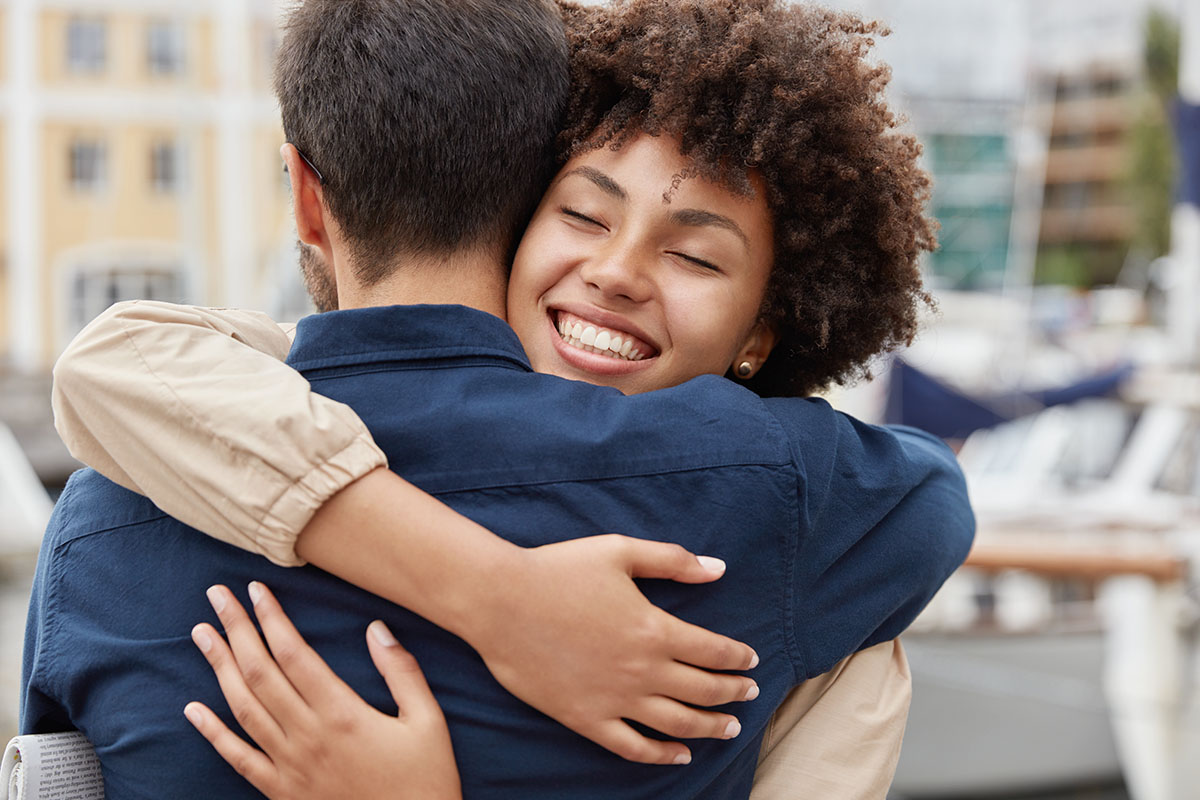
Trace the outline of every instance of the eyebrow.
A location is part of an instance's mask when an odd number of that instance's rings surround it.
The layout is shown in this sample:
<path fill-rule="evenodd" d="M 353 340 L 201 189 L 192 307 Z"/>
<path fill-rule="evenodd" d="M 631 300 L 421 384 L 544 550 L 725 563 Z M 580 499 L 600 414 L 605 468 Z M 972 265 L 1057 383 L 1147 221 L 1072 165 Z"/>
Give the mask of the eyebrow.
<path fill-rule="evenodd" d="M 739 225 L 729 218 L 709 211 L 697 209 L 682 209 L 671 213 L 670 220 L 675 224 L 692 227 L 710 226 L 717 227 L 727 230 L 738 236 L 748 248 L 750 244 L 749 238 Z"/>
<path fill-rule="evenodd" d="M 627 193 L 615 180 L 599 170 L 588 166 L 580 166 L 567 173 L 563 177 L 578 175 L 587 179 L 607 194 L 623 201 L 628 199 Z"/>
<path fill-rule="evenodd" d="M 701 209 L 682 209 L 671 213 L 670 220 L 675 224 L 690 227 L 716 227 L 724 229 L 738 236 L 746 246 L 750 246 L 749 238 L 739 225 L 728 217 Z M 626 191 L 612 178 L 598 169 L 588 166 L 579 166 L 564 175 L 559 180 L 574 175 L 584 177 L 606 193 L 622 201 L 629 200 Z"/>

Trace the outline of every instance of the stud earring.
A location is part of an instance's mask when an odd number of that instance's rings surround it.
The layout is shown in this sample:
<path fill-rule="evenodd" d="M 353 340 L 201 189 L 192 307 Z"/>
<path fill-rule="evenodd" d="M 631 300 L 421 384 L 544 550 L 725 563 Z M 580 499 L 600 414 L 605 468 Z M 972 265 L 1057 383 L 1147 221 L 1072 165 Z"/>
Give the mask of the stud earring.
<path fill-rule="evenodd" d="M 748 361 L 743 361 L 736 367 L 736 373 L 739 378 L 748 378 L 751 374 L 753 370 L 753 365 Z"/>

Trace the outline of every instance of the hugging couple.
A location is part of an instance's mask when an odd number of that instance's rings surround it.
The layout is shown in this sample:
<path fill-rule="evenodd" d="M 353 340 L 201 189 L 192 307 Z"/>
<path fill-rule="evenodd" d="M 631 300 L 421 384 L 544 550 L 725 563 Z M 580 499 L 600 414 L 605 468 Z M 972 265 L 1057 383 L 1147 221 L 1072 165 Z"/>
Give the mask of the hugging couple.
<path fill-rule="evenodd" d="M 916 259 L 935 242 L 917 143 L 899 133 L 883 98 L 888 69 L 867 60 L 876 28 L 849 15 L 779 0 L 627 0 L 597 7 L 535 0 L 304 0 L 288 17 L 275 71 L 303 272 L 320 312 L 290 331 L 255 313 L 136 302 L 113 307 L 82 332 L 56 367 L 56 423 L 74 453 L 96 469 L 75 474 L 58 503 L 40 555 L 25 643 L 21 732 L 83 731 L 98 750 L 109 798 L 288 797 L 883 797 L 894 766 L 907 705 L 907 670 L 896 639 L 967 553 L 974 527 L 961 474 L 948 448 L 920 431 L 864 425 L 805 395 L 863 373 L 872 358 L 912 338 L 923 292 Z M 249 598 L 270 652 L 241 605 Z"/>

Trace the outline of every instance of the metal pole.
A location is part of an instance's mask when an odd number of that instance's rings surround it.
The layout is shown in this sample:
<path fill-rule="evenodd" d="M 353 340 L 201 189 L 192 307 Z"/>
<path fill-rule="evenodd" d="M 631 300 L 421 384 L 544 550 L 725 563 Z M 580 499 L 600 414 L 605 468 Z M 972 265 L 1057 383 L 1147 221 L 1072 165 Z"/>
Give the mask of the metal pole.
<path fill-rule="evenodd" d="M 9 121 L 4 170 L 9 244 L 8 335 L 11 364 L 19 371 L 33 371 L 44 357 L 43 338 L 46 332 L 43 317 L 41 217 L 41 198 L 39 174 L 42 164 L 38 127 L 36 80 L 37 4 L 35 0 L 13 0 L 9 7 L 8 35 Z"/>
<path fill-rule="evenodd" d="M 1168 331 L 1176 349 L 1177 361 L 1184 365 L 1194 365 L 1200 331 L 1200 315 L 1196 306 L 1200 301 L 1200 210 L 1188 203 L 1178 203 L 1173 211 L 1171 222 L 1171 258 L 1174 274 L 1167 302 Z M 1179 95 L 1182 102 L 1200 106 L 1200 9 L 1195 2 L 1182 2 L 1180 6 L 1180 30 Z"/>

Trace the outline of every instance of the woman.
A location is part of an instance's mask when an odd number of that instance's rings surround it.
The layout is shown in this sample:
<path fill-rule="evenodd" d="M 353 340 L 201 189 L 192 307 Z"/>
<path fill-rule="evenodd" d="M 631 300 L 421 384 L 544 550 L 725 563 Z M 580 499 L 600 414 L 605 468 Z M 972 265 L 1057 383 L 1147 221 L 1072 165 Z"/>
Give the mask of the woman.
<path fill-rule="evenodd" d="M 801 394 L 859 373 L 871 356 L 913 335 L 916 302 L 924 298 L 914 264 L 919 251 L 932 245 L 931 227 L 921 211 L 928 183 L 915 164 L 916 144 L 891 132 L 892 118 L 880 98 L 887 71 L 864 63 L 871 28 L 846 17 L 808 8 L 784 9 L 770 2 L 739 5 L 635 2 L 608 9 L 570 9 L 577 90 L 562 145 L 567 162 L 532 222 L 515 261 L 508 314 L 536 369 L 638 392 L 669 386 L 703 373 L 732 374 L 763 394 Z M 586 301 L 596 293 L 621 300 L 622 309 L 598 315 Z"/>

